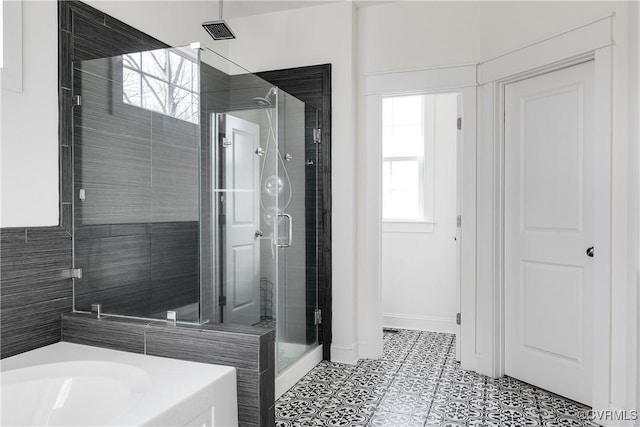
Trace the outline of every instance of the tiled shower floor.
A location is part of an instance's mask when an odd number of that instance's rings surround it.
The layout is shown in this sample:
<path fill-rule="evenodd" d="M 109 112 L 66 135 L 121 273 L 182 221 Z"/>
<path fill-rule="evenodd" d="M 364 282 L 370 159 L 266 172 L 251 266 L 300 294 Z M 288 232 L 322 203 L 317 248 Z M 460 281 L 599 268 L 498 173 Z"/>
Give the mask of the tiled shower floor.
<path fill-rule="evenodd" d="M 387 426 L 391 427 L 426 426 L 594 426 L 586 418 L 590 408 L 509 377 L 494 379 L 461 369 L 455 359 L 455 336 L 450 334 L 401 330 L 397 333 L 384 333 L 384 354 L 381 360 L 362 360 L 355 366 L 323 361 L 276 401 L 276 426 Z"/>

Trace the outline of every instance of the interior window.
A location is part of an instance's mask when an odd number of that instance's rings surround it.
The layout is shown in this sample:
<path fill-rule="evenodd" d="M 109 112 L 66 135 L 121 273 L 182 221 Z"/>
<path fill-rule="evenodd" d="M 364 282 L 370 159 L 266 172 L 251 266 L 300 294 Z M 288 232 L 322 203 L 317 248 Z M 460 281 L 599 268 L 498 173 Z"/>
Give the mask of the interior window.
<path fill-rule="evenodd" d="M 383 178 L 383 219 L 387 221 L 428 221 L 431 216 L 425 205 L 425 155 L 427 151 L 425 133 L 425 118 L 427 110 L 433 110 L 433 96 L 425 95 L 385 97 L 382 101 L 382 116 L 383 127 L 382 132 Z"/>

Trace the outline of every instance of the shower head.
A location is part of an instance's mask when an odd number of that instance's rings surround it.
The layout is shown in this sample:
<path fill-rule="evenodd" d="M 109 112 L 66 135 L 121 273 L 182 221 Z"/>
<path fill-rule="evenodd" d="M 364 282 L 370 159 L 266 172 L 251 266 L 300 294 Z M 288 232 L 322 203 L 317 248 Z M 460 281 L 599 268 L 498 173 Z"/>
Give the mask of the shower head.
<path fill-rule="evenodd" d="M 272 106 L 271 102 L 269 99 L 262 97 L 254 97 L 253 100 L 254 104 L 260 108 L 267 108 Z"/>
<path fill-rule="evenodd" d="M 222 40 L 235 39 L 235 36 L 232 31 L 223 19 L 217 21 L 212 21 L 204 22 L 202 25 L 214 40 Z"/>
<path fill-rule="evenodd" d="M 260 108 L 267 108 L 272 106 L 271 97 L 276 95 L 277 91 L 277 89 L 275 86 L 270 88 L 264 97 L 254 97 L 253 100 L 254 104 L 255 104 Z"/>
<path fill-rule="evenodd" d="M 219 20 L 215 21 L 211 21 L 205 22 L 202 25 L 214 40 L 222 40 L 235 39 L 235 35 L 223 19 L 223 0 L 219 0 Z"/>

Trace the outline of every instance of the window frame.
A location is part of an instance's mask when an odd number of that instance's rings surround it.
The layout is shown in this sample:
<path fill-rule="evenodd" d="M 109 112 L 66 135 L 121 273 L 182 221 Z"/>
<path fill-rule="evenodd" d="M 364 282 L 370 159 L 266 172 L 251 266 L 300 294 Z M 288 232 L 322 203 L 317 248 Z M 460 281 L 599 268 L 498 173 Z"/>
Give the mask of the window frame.
<path fill-rule="evenodd" d="M 384 232 L 434 232 L 434 176 L 435 160 L 434 156 L 435 148 L 434 132 L 435 128 L 435 97 L 438 93 L 421 91 L 412 93 L 386 94 L 380 96 L 380 121 L 379 126 L 381 138 L 381 186 L 382 190 L 381 197 L 382 206 L 384 206 L 384 175 L 383 170 L 385 162 L 418 160 L 419 168 L 419 186 L 418 190 L 419 200 L 419 216 L 415 218 L 384 218 L 384 208 L 381 213 L 382 227 Z M 423 156 L 384 156 L 384 150 L 384 131 L 383 103 L 385 99 L 411 96 L 422 96 L 422 102 Z M 430 95 L 434 96 L 431 103 L 426 101 Z"/>
<path fill-rule="evenodd" d="M 192 63 L 192 67 L 197 66 L 196 77 L 200 72 L 199 56 L 193 57 L 180 51 L 178 48 L 164 48 L 146 51 L 134 52 L 122 55 L 123 103 L 135 107 L 140 108 L 180 120 L 197 125 L 200 119 L 198 112 L 200 101 L 200 82 L 196 79 L 197 85 L 195 89 L 193 84 L 189 87 L 176 83 L 172 82 L 173 75 L 170 63 L 172 54 Z M 192 119 L 179 117 L 166 110 L 171 100 L 169 99 L 172 89 L 178 89 L 189 93 L 191 101 L 191 109 L 197 103 L 196 114 L 192 111 L 190 115 Z M 153 80 L 159 82 L 167 87 L 165 98 L 161 103 L 165 111 L 161 111 L 144 105 L 144 90 L 145 82 L 150 87 Z M 153 56 L 155 51 L 163 51 L 165 55 L 165 68 L 168 72 L 162 76 L 156 75 L 144 69 L 144 58 L 143 54 L 149 54 Z M 134 103 L 128 100 L 124 86 L 125 70 L 139 75 L 139 89 L 140 103 Z M 137 68 L 128 64 L 124 57 L 133 57 L 133 55 L 139 55 L 139 67 Z"/>

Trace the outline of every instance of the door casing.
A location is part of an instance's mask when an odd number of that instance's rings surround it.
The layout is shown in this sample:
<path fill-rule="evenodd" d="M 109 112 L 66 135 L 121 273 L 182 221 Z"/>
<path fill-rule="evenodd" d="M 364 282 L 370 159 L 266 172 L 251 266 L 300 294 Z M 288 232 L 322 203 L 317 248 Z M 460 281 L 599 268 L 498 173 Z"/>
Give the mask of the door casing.
<path fill-rule="evenodd" d="M 504 114 L 505 110 L 504 91 L 507 84 L 519 81 L 589 61 L 595 61 L 595 159 L 596 157 L 594 198 L 596 208 L 594 214 L 594 245 L 597 249 L 598 253 L 594 260 L 593 325 L 593 408 L 609 409 L 610 371 L 610 345 L 611 327 L 610 314 L 611 264 L 610 260 L 611 236 L 610 230 L 611 180 L 611 46 L 607 46 L 546 65 L 504 77 L 492 83 L 492 88 L 495 111 L 494 136 L 493 140 L 495 169 L 493 178 L 494 190 L 494 237 L 493 271 L 494 277 L 494 307 L 492 319 L 493 329 L 493 351 L 492 376 L 497 377 L 503 376 L 505 371 L 504 300 L 504 244 L 505 240 L 504 217 L 505 210 L 504 195 L 505 169 L 504 159 L 505 129 Z"/>
<path fill-rule="evenodd" d="M 476 64 L 463 65 L 386 73 L 372 73 L 365 77 L 365 106 L 366 122 L 365 131 L 359 141 L 364 154 L 358 159 L 364 179 L 360 180 L 357 191 L 359 195 L 359 236 L 357 242 L 358 260 L 358 320 L 359 336 L 358 349 L 350 349 L 361 358 L 378 358 L 382 356 L 382 323 L 383 318 L 381 284 L 382 185 L 381 176 L 381 133 L 379 127 L 381 120 L 381 100 L 383 96 L 422 93 L 457 93 L 461 95 L 460 109 L 462 120 L 462 129 L 458 154 L 458 176 L 460 196 L 458 210 L 462 217 L 462 235 L 460 251 L 461 264 L 460 269 L 461 297 L 460 301 L 462 317 L 460 350 L 462 366 L 466 369 L 476 369 L 466 362 L 476 357 L 473 341 L 464 337 L 474 336 L 475 298 L 476 276 L 476 181 Z M 472 291 L 463 294 L 464 288 Z"/>

